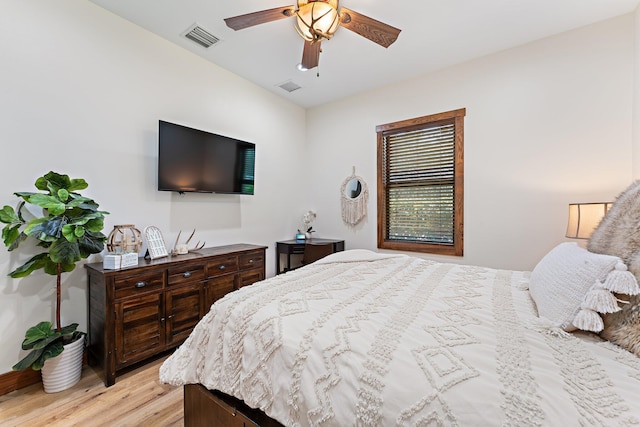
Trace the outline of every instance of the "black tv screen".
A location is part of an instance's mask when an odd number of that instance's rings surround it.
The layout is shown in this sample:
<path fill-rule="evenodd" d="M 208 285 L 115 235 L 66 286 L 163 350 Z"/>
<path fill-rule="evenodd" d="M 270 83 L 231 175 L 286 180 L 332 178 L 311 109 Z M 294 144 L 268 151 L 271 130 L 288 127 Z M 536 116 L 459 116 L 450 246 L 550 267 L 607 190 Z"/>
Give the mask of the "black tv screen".
<path fill-rule="evenodd" d="M 225 193 L 254 195 L 255 144 L 159 120 L 158 190 L 163 191 Z"/>

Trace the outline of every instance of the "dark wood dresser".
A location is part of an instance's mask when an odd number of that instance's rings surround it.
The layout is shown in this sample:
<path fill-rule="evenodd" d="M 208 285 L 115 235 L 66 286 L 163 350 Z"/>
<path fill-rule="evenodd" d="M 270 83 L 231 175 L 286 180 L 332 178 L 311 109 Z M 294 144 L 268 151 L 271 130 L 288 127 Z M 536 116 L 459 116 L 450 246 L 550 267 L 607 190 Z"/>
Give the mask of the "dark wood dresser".
<path fill-rule="evenodd" d="M 105 385 L 112 386 L 119 370 L 179 345 L 186 339 L 196 324 L 208 311 L 212 303 L 232 291 L 265 278 L 265 246 L 235 244 L 225 246 L 205 248 L 193 253 L 151 260 L 140 258 L 137 266 L 114 270 L 104 270 L 102 262 L 87 264 L 89 312 L 88 321 L 89 363 L 104 367 Z"/>

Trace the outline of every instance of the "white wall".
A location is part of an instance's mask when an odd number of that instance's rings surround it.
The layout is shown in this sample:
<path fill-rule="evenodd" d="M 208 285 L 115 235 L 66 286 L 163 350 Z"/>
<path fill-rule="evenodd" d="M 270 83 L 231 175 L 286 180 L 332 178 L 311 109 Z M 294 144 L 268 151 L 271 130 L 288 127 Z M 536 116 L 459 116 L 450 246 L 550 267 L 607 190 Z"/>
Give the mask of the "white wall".
<path fill-rule="evenodd" d="M 167 245 L 172 245 L 179 230 L 186 232 L 197 229 L 195 239 L 206 241 L 208 246 L 241 242 L 268 245 L 267 274 L 272 275 L 275 269 L 273 242 L 291 236 L 302 209 L 292 194 L 302 194 L 303 183 L 291 177 L 300 176 L 295 159 L 302 158 L 305 114 L 304 110 L 125 21 L 88 2 L 80 0 L 3 0 L 0 16 L 0 49 L 2 60 L 0 71 L 0 124 L 2 139 L 2 178 L 0 182 L 0 205 L 15 205 L 14 191 L 37 191 L 33 185 L 36 178 L 51 170 L 88 180 L 89 187 L 83 194 L 94 198 L 109 214 L 105 233 L 109 232 L 115 224 L 156 225 L 162 230 Z M 256 143 L 256 195 L 246 196 L 193 194 L 184 196 L 156 190 L 157 127 L 159 118 Z M 7 372 L 20 358 L 20 345 L 26 329 L 40 321 L 53 319 L 55 278 L 38 273 L 18 281 L 5 276 L 36 252 L 21 250 L 9 253 L 0 246 L 0 373 Z M 86 276 L 81 266 L 63 278 L 63 323 L 79 322 L 81 330 L 86 330 Z"/>
<path fill-rule="evenodd" d="M 640 179 L 640 7 L 638 7 L 634 14 L 635 25 L 634 38 L 634 75 L 633 98 L 633 157 L 633 179 L 635 180 Z"/>
<path fill-rule="evenodd" d="M 318 210 L 316 228 L 319 236 L 346 238 L 348 248 L 376 248 L 376 125 L 466 107 L 465 130 L 465 167 L 464 258 L 439 257 L 444 260 L 512 269 L 532 269 L 541 257 L 564 238 L 569 203 L 610 200 L 631 183 L 631 153 L 634 16 L 627 15 L 485 57 L 410 81 L 312 109 L 307 114 L 307 132 L 309 172 L 315 179 L 310 183 L 308 204 Z M 351 230 L 341 222 L 339 185 L 351 172 L 352 165 L 367 182 L 370 190 L 369 215 L 363 224 Z"/>

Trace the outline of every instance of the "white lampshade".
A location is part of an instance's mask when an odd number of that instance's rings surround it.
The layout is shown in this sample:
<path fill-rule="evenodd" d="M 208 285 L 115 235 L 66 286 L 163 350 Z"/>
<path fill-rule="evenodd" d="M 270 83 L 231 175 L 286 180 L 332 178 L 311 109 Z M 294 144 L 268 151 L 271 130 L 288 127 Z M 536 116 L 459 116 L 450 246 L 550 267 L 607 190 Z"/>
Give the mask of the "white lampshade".
<path fill-rule="evenodd" d="M 591 203 L 569 204 L 569 213 L 568 224 L 566 233 L 566 237 L 578 239 L 589 239 L 591 235 L 611 207 L 613 203 L 609 202 L 603 202 L 599 203 Z"/>

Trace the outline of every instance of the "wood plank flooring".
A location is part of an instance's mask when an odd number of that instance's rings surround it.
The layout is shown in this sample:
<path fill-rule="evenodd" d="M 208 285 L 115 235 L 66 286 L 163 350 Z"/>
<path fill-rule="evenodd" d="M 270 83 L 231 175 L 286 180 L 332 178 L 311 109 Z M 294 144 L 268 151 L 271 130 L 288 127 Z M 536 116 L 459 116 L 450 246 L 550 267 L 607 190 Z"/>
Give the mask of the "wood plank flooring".
<path fill-rule="evenodd" d="M 0 397 L 0 427 L 37 426 L 157 426 L 183 426 L 183 388 L 158 383 L 158 370 L 166 356 L 118 377 L 115 385 L 107 388 L 92 367 L 85 366 L 81 381 L 70 389 L 57 393 L 45 394 L 40 383 L 13 392 Z"/>

